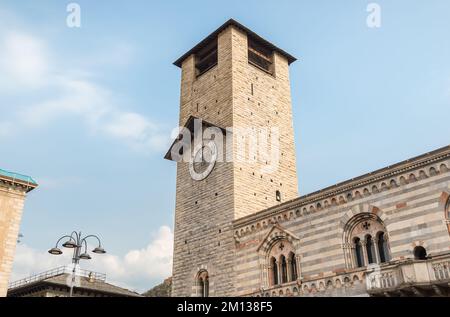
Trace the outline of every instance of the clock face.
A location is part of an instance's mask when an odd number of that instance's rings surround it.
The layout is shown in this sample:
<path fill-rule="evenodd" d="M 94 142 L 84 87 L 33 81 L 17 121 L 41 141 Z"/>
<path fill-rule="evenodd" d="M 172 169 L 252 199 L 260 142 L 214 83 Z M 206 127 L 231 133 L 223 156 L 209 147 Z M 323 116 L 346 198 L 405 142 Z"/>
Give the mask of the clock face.
<path fill-rule="evenodd" d="M 205 144 L 200 144 L 194 148 L 193 155 L 189 167 L 190 175 L 194 180 L 199 181 L 204 179 L 211 173 L 214 168 L 217 158 L 217 149 L 216 145 L 214 141 L 210 141 Z"/>

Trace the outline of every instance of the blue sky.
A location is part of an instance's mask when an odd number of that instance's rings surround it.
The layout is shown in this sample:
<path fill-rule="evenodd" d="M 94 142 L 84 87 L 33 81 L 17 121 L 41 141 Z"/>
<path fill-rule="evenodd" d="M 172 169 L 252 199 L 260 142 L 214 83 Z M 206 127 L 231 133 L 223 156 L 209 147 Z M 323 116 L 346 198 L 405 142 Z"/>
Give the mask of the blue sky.
<path fill-rule="evenodd" d="M 106 258 L 97 257 L 82 265 L 107 272 L 115 282 L 140 290 L 148 288 L 170 274 L 170 255 L 175 194 L 175 164 L 163 159 L 166 139 L 178 120 L 180 70 L 171 63 L 224 22 L 232 17 L 298 58 L 290 68 L 300 194 L 304 194 L 449 144 L 450 126 L 450 40 L 450 1 L 376 1 L 381 7 L 381 28 L 368 28 L 366 7 L 371 1 L 357 0 L 335 1 L 140 1 L 76 1 L 81 7 L 81 28 L 67 28 L 66 23 L 66 6 L 70 1 L 7 1 L 0 2 L 0 168 L 30 174 L 42 185 L 28 196 L 21 227 L 23 235 L 14 269 L 14 278 L 43 270 L 68 260 L 55 260 L 44 253 L 60 235 L 75 229 L 100 235 L 110 255 Z"/>

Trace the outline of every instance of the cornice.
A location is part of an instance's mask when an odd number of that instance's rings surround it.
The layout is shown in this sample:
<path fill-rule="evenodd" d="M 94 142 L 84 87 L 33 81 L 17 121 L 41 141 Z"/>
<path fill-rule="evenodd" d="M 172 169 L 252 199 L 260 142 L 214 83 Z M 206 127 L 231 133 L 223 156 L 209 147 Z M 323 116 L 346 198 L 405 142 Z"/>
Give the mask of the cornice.
<path fill-rule="evenodd" d="M 383 168 L 334 185 L 312 193 L 296 198 L 286 202 L 263 210 L 236 220 L 233 223 L 235 227 L 242 227 L 249 224 L 275 215 L 283 211 L 295 209 L 330 198 L 337 196 L 345 195 L 354 190 L 385 180 L 422 168 L 431 164 L 440 162 L 450 158 L 450 145 L 436 150 Z"/>

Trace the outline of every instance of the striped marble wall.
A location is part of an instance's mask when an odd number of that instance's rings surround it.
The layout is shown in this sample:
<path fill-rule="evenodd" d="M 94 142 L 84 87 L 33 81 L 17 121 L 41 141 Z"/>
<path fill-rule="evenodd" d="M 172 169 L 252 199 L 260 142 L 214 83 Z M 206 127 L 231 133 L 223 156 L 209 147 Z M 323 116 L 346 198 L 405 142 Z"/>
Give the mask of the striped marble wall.
<path fill-rule="evenodd" d="M 258 293 L 271 287 L 267 276 L 268 264 L 265 255 L 270 247 L 270 242 L 284 237 L 295 244 L 296 253 L 299 257 L 299 279 L 303 282 L 310 280 L 357 270 L 345 255 L 345 242 L 343 238 L 347 222 L 355 216 L 364 213 L 373 214 L 384 223 L 387 233 L 391 261 L 412 258 L 414 246 L 422 245 L 430 256 L 450 251 L 450 239 L 445 210 L 450 191 L 450 146 L 435 151 L 359 177 L 290 201 L 235 221 L 234 226 L 236 245 L 236 254 L 234 268 L 237 278 L 236 284 L 236 295 L 248 295 Z"/>

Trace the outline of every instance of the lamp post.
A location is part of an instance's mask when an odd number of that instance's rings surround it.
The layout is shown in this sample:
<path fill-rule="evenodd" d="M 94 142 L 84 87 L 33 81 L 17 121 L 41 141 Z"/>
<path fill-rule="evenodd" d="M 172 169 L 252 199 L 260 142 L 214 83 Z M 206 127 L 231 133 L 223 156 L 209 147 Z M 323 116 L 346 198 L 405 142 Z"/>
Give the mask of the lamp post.
<path fill-rule="evenodd" d="M 72 297 L 76 273 L 76 268 L 79 263 L 80 259 L 87 260 L 91 259 L 91 257 L 87 251 L 87 238 L 95 238 L 98 242 L 98 246 L 92 250 L 93 253 L 100 254 L 105 254 L 106 252 L 101 245 L 100 239 L 95 235 L 89 235 L 82 238 L 81 232 L 74 231 L 69 235 L 65 235 L 58 239 L 56 243 L 55 247 L 51 248 L 48 252 L 53 255 L 60 255 L 64 252 L 57 247 L 61 240 L 67 238 L 68 240 L 63 243 L 62 246 L 70 249 L 74 249 L 72 259 L 73 267 L 70 286 L 70 292 L 69 297 Z M 81 252 L 83 247 L 84 245 L 84 253 Z"/>

